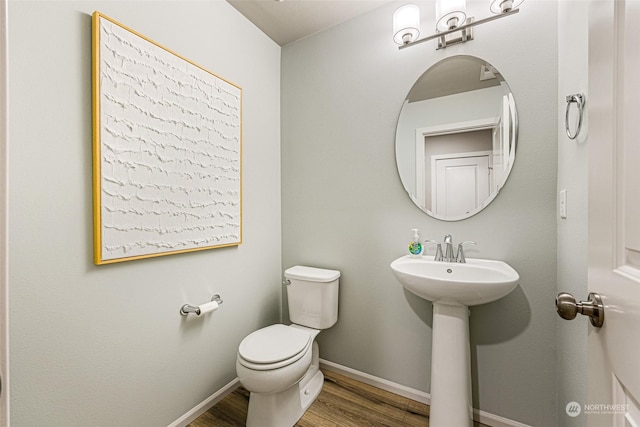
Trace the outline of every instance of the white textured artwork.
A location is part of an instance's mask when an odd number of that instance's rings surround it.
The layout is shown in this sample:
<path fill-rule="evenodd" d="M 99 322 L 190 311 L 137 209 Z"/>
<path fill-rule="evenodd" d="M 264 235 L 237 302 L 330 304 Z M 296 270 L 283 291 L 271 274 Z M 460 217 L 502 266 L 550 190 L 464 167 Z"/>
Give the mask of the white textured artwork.
<path fill-rule="evenodd" d="M 94 166 L 98 172 L 94 190 L 99 193 L 96 205 L 96 260 L 98 264 L 222 246 L 238 245 L 241 240 L 241 89 L 96 12 L 94 16 L 94 50 L 94 85 L 98 85 L 99 93 L 94 93 Z"/>

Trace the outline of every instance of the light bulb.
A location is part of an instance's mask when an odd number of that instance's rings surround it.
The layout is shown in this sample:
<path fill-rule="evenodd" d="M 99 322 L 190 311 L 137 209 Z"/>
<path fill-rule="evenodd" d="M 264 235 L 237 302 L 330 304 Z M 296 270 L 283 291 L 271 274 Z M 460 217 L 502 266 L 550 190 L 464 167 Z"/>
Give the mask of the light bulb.
<path fill-rule="evenodd" d="M 466 4 L 465 0 L 436 0 L 436 31 L 445 31 L 453 29 L 465 23 L 466 19 Z"/>
<path fill-rule="evenodd" d="M 490 6 L 491 12 L 495 14 L 500 14 L 505 13 L 518 8 L 522 4 L 524 0 L 493 0 Z"/>
<path fill-rule="evenodd" d="M 410 43 L 416 40 L 419 35 L 420 13 L 419 8 L 416 6 L 411 4 L 407 4 L 396 10 L 393 16 L 393 38 L 396 43 L 401 45 Z"/>

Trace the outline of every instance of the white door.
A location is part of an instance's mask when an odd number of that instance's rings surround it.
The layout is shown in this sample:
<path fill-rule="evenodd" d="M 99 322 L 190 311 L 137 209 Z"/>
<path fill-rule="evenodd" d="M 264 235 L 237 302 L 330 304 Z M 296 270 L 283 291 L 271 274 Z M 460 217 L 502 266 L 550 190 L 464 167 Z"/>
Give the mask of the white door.
<path fill-rule="evenodd" d="M 590 426 L 640 426 L 640 294 L 640 104 L 640 51 L 638 44 L 640 37 L 640 2 L 636 0 L 591 0 L 589 14 L 589 93 L 586 101 L 589 114 L 589 257 L 588 290 L 600 294 L 604 304 L 604 325 L 600 328 L 590 327 L 588 335 L 588 402 L 582 409 L 587 414 Z"/>
<path fill-rule="evenodd" d="M 489 196 L 489 159 L 490 153 L 485 153 L 481 155 L 471 155 L 460 157 L 432 156 L 432 204 L 433 212 L 437 215 L 450 218 L 464 215 L 479 209 Z"/>

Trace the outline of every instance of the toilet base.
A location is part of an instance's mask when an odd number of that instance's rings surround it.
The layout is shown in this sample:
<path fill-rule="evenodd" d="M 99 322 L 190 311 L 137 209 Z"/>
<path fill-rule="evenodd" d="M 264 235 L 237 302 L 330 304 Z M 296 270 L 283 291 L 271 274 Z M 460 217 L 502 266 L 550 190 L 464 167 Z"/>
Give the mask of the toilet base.
<path fill-rule="evenodd" d="M 300 381 L 287 389 L 277 393 L 251 393 L 246 425 L 248 427 L 293 427 L 315 400 L 320 393 L 324 380 L 324 375 L 319 369 L 319 351 L 318 344 L 314 341 L 312 351 L 312 362 L 308 370 Z"/>

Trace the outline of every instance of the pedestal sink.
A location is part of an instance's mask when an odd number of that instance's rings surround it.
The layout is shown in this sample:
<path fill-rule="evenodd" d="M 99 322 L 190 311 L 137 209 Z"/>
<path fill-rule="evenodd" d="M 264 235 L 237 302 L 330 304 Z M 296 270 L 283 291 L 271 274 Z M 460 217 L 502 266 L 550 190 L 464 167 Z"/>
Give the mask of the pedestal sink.
<path fill-rule="evenodd" d="M 420 297 L 433 302 L 433 313 L 430 420 L 428 424 L 432 427 L 471 427 L 473 423 L 471 394 L 470 356 L 468 306 L 478 305 L 488 303 L 504 297 L 516 288 L 519 278 L 518 273 L 506 263 L 501 261 L 468 258 L 464 264 L 436 261 L 431 257 L 413 258 L 407 255 L 397 259 L 390 264 L 393 274 L 405 288 Z"/>

